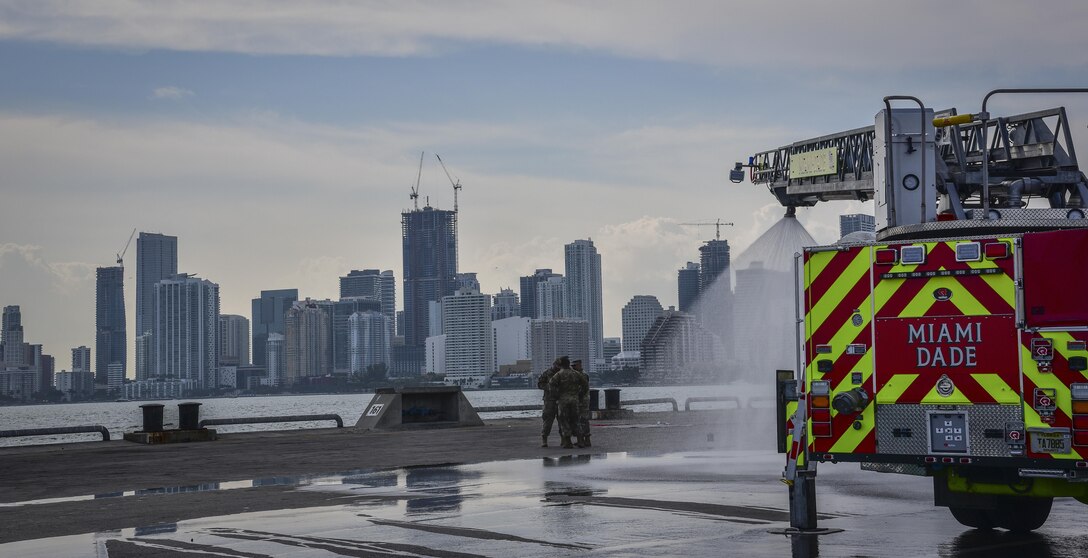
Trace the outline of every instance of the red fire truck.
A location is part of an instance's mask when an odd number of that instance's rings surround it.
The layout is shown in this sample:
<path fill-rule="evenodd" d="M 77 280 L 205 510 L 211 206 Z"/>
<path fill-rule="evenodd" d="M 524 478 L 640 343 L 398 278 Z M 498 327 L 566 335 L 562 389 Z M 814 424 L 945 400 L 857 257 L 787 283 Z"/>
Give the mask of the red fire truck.
<path fill-rule="evenodd" d="M 948 507 L 958 522 L 971 527 L 1031 531 L 1045 523 L 1054 497 L 1072 497 L 1088 504 L 1088 288 L 1079 283 L 1088 273 L 1088 181 L 1077 165 L 1070 126 L 1063 107 L 998 118 L 986 112 L 991 96 L 1018 93 L 1084 93 L 1087 89 L 1003 90 L 988 93 L 978 114 L 931 110 L 915 97 L 887 97 L 872 126 L 799 142 L 757 154 L 734 168 L 729 178 L 764 184 L 792 215 L 795 209 L 828 200 L 875 200 L 875 232 L 871 237 L 808 248 L 796 255 L 798 371 L 779 372 L 780 450 L 788 455 L 783 480 L 790 488 L 791 526 L 801 531 L 816 529 L 815 482 L 817 463 L 860 462 L 863 470 L 932 477 L 935 505 Z"/>

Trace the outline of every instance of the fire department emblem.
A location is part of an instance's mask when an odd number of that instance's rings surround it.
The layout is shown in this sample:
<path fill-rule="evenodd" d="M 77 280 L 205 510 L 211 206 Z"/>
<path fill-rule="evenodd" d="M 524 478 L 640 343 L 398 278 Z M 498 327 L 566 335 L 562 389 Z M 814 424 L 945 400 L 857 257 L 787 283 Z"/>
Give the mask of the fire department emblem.
<path fill-rule="evenodd" d="M 936 390 L 939 395 L 943 397 L 950 397 L 955 390 L 954 382 L 946 375 L 942 375 L 936 384 Z"/>
<path fill-rule="evenodd" d="M 952 289 L 945 287 L 941 287 L 933 290 L 933 297 L 938 301 L 949 301 L 952 297 Z"/>

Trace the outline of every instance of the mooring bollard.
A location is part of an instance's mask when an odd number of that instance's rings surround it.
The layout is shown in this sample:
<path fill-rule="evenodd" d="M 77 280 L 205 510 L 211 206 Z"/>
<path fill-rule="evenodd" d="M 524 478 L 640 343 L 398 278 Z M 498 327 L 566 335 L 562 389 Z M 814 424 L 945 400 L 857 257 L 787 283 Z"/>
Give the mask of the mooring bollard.
<path fill-rule="evenodd" d="M 186 402 L 178 404 L 179 418 L 179 430 L 195 430 L 200 429 L 199 420 L 199 408 L 202 404 L 198 402 Z"/>
<path fill-rule="evenodd" d="M 143 413 L 143 423 L 142 432 L 163 432 L 163 404 L 144 404 L 140 406 Z"/>
<path fill-rule="evenodd" d="M 620 395 L 621 390 L 617 388 L 604 389 L 605 395 L 605 410 L 621 410 Z"/>

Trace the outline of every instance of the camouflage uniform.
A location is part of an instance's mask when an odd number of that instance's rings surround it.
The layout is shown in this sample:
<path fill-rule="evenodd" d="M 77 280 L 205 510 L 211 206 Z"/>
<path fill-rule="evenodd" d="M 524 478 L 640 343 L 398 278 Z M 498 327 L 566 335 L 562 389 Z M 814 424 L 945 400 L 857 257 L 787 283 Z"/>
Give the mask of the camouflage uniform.
<path fill-rule="evenodd" d="M 579 394 L 578 411 L 578 428 L 577 432 L 579 447 L 590 447 L 590 400 L 589 377 L 587 373 L 579 367 L 574 370 L 584 377 L 585 383 L 584 387 Z"/>
<path fill-rule="evenodd" d="M 556 421 L 558 410 L 558 397 L 554 391 L 550 388 L 549 381 L 560 369 L 558 366 L 554 365 L 542 373 L 538 381 L 538 388 L 543 390 L 543 405 L 542 418 L 543 422 L 541 434 L 542 438 L 542 442 L 541 447 L 547 447 L 547 440 L 550 435 L 552 428 L 552 424 Z"/>
<path fill-rule="evenodd" d="M 578 434 L 578 407 L 579 397 L 583 390 L 588 389 L 588 383 L 585 377 L 572 369 L 564 368 L 551 377 L 549 383 L 550 387 L 558 396 L 559 421 L 560 433 L 562 437 L 562 448 L 572 448 L 571 436 Z"/>

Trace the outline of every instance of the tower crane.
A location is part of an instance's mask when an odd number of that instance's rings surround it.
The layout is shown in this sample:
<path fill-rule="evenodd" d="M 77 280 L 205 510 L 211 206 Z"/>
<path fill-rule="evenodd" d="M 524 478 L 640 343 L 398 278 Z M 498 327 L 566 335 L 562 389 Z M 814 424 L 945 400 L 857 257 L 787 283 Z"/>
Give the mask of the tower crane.
<path fill-rule="evenodd" d="M 127 250 L 131 244 L 131 243 L 136 231 L 136 228 L 134 228 L 125 246 L 121 252 L 117 253 L 117 257 L 116 262 L 118 266 L 123 267 L 123 257 L 127 252 Z"/>
<path fill-rule="evenodd" d="M 414 209 L 417 210 L 419 209 L 418 205 L 419 189 L 421 177 L 422 166 L 423 162 L 424 152 L 421 151 L 420 161 L 419 166 L 417 173 L 417 180 L 415 184 L 411 189 L 410 199 L 413 201 Z"/>
<path fill-rule="evenodd" d="M 723 223 L 719 217 L 714 223 L 678 223 L 679 225 L 688 226 L 716 226 L 715 240 L 721 240 L 720 235 L 720 230 L 723 225 L 734 226 L 734 223 L 728 222 Z"/>
<path fill-rule="evenodd" d="M 436 153 L 435 155 L 451 183 L 454 191 L 454 212 L 458 212 L 458 191 L 462 189 L 462 187 L 459 178 L 455 181 L 446 168 L 440 156 Z"/>

